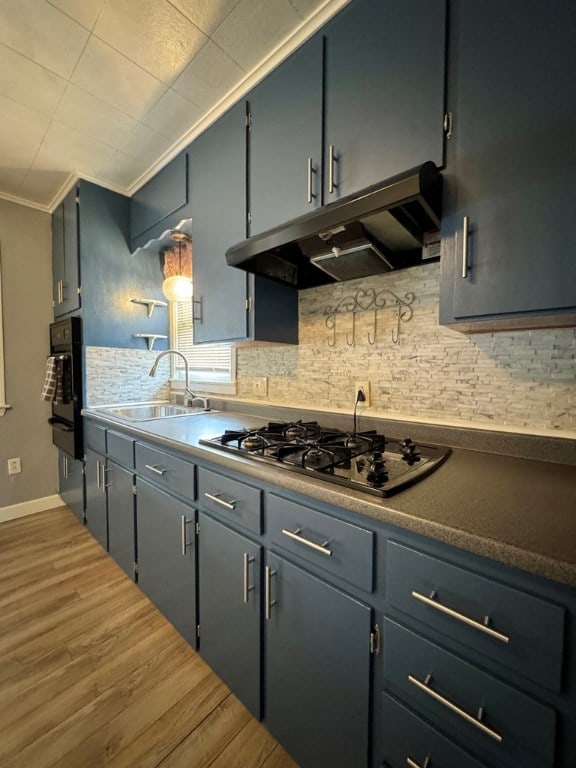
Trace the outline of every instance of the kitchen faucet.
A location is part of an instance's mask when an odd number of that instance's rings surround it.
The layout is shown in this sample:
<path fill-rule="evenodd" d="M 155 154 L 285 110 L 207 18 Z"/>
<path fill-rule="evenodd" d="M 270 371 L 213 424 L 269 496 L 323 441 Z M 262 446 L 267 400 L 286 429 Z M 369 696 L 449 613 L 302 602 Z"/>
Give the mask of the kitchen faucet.
<path fill-rule="evenodd" d="M 159 361 L 166 355 L 173 354 L 181 358 L 184 364 L 185 372 L 185 381 L 184 394 L 185 404 L 193 406 L 195 402 L 200 402 L 204 410 L 210 410 L 210 406 L 209 399 L 198 395 L 191 391 L 188 386 L 189 376 L 189 366 L 188 361 L 184 354 L 177 350 L 173 349 L 169 349 L 158 354 L 149 372 L 149 376 L 153 377 L 155 376 Z"/>

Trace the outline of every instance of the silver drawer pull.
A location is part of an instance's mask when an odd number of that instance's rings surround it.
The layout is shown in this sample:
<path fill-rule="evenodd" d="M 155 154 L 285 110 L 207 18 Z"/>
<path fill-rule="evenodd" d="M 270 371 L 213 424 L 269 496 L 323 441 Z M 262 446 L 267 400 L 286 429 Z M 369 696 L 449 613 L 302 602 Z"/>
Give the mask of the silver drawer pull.
<path fill-rule="evenodd" d="M 509 643 L 510 639 L 508 636 L 495 630 L 488 626 L 489 620 L 488 615 L 485 619 L 485 623 L 472 619 L 450 608 L 443 605 L 435 599 L 435 591 L 428 597 L 416 591 L 410 592 L 414 598 L 437 610 L 458 620 L 498 640 L 504 643 Z"/>
<path fill-rule="evenodd" d="M 469 228 L 469 217 L 464 215 L 463 220 L 462 241 L 463 239 L 462 248 L 462 262 L 461 277 L 466 279 L 468 275 L 468 250 Z"/>
<path fill-rule="evenodd" d="M 221 498 L 220 499 L 220 494 L 211 494 L 205 491 L 204 496 L 207 498 L 221 505 L 230 510 L 235 510 L 237 501 L 235 500 L 227 501 Z"/>
<path fill-rule="evenodd" d="M 145 468 L 158 475 L 163 476 L 168 470 L 165 468 L 160 467 L 146 464 Z"/>
<path fill-rule="evenodd" d="M 410 768 L 428 768 L 430 764 L 430 758 L 431 757 L 427 756 L 424 761 L 424 762 L 421 766 L 409 757 L 407 757 L 406 761 L 407 765 Z"/>
<path fill-rule="evenodd" d="M 495 731 L 489 728 L 482 722 L 480 718 L 484 711 L 480 710 L 478 718 L 469 714 L 449 700 L 439 694 L 430 687 L 431 677 L 427 676 L 425 683 L 408 674 L 408 680 L 422 691 L 469 723 L 473 725 L 491 738 L 500 743 L 503 741 L 502 736 Z"/>
<path fill-rule="evenodd" d="M 332 551 L 326 546 L 329 542 L 329 540 L 322 545 L 317 544 L 302 536 L 300 527 L 295 531 L 291 531 L 283 528 L 281 533 L 292 539 L 328 556 L 332 556 Z"/>

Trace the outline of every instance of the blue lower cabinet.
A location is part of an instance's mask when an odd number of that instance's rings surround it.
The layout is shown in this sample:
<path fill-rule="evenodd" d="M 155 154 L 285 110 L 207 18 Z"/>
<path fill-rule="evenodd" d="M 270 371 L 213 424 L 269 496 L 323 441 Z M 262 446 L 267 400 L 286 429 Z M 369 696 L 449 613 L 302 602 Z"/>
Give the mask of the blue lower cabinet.
<path fill-rule="evenodd" d="M 261 718 L 261 676 L 260 672 L 261 642 L 260 622 L 261 618 L 261 546 L 205 514 L 200 512 L 198 541 L 200 653 L 205 660 L 257 719 Z"/>
<path fill-rule="evenodd" d="M 555 755 L 556 712 L 543 704 L 394 621 L 385 618 L 383 630 L 383 659 L 386 691 L 403 701 L 433 725 L 488 764 L 516 768 L 553 768 Z"/>
<path fill-rule="evenodd" d="M 81 523 L 84 523 L 85 512 L 84 489 L 84 467 L 83 462 L 72 458 L 60 450 L 58 456 L 59 484 L 59 494 L 62 500 L 72 511 Z"/>
<path fill-rule="evenodd" d="M 86 527 L 104 549 L 108 549 L 107 496 L 105 485 L 105 478 L 106 460 L 105 456 L 87 447 L 85 454 L 85 491 Z M 104 439 L 105 439 L 104 431 L 102 430 Z"/>
<path fill-rule="evenodd" d="M 108 502 L 108 545 L 109 553 L 130 578 L 134 580 L 136 558 L 135 541 L 134 496 L 133 492 L 134 478 L 132 471 L 127 470 L 108 460 L 105 471 Z"/>
<path fill-rule="evenodd" d="M 372 611 L 370 607 L 278 556 L 269 553 L 264 575 L 265 625 L 265 723 L 269 729 L 302 768 L 362 768 L 367 765 L 369 748 L 370 639 Z"/>
<path fill-rule="evenodd" d="M 136 511 L 138 555 L 138 585 L 156 606 L 188 642 L 195 648 L 197 643 L 196 574 L 195 509 L 150 484 L 145 480 L 138 478 Z"/>
<path fill-rule="evenodd" d="M 437 766 L 444 768 L 487 768 L 486 764 L 480 763 L 424 722 L 411 711 L 389 696 L 383 695 L 383 701 L 379 735 L 384 746 L 378 764 L 384 768 L 431 768 Z"/>

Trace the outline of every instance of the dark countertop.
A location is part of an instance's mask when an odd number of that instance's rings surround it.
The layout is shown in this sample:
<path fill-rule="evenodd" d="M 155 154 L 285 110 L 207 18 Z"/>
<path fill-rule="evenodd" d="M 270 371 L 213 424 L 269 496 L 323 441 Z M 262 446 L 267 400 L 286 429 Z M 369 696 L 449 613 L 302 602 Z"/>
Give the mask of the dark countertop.
<path fill-rule="evenodd" d="M 199 445 L 198 439 L 215 437 L 227 429 L 261 426 L 270 418 L 227 411 L 138 422 L 114 418 L 98 409 L 86 409 L 83 413 L 109 427 L 117 426 L 133 435 L 243 473 L 249 476 L 386 523 L 400 527 L 576 588 L 576 465 L 454 447 L 446 462 L 420 482 L 388 499 L 383 499 L 282 469 Z"/>

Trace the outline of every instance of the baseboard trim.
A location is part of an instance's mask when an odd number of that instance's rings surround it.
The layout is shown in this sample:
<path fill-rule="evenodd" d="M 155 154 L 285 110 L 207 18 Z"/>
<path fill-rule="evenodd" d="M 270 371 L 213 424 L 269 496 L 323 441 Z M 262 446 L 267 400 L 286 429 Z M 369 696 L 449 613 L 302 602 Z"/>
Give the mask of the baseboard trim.
<path fill-rule="evenodd" d="M 53 508 L 64 506 L 64 503 L 59 495 L 53 495 L 28 501 L 1 508 L 0 509 L 0 522 L 2 522 L 37 513 L 49 510 Z"/>

